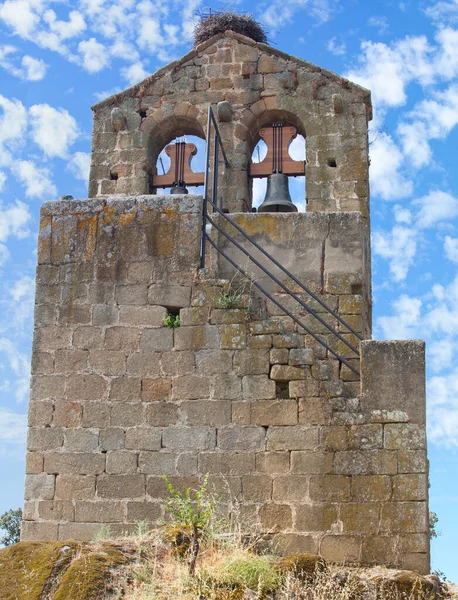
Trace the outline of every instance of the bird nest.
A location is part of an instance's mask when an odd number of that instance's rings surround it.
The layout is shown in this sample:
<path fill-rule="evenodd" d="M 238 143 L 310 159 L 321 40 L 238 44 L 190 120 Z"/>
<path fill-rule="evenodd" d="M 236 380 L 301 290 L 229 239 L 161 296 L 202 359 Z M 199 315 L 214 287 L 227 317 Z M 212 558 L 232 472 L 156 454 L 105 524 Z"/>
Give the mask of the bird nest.
<path fill-rule="evenodd" d="M 215 35 L 229 30 L 245 36 L 257 42 L 267 43 L 267 37 L 261 25 L 248 14 L 239 14 L 231 12 L 219 12 L 206 15 L 200 16 L 200 21 L 196 26 L 194 32 L 194 42 L 195 46 L 209 39 Z"/>

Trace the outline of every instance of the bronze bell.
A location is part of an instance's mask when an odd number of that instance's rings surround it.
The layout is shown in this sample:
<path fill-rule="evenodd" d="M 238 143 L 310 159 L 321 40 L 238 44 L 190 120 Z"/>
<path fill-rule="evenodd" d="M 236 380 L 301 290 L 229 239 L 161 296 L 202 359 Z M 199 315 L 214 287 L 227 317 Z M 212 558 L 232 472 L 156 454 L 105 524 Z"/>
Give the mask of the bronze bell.
<path fill-rule="evenodd" d="M 299 210 L 292 202 L 289 191 L 288 180 L 288 176 L 281 173 L 274 173 L 268 176 L 267 188 L 265 200 L 258 208 L 258 212 L 296 212 Z"/>
<path fill-rule="evenodd" d="M 188 190 L 185 186 L 183 181 L 174 182 L 174 185 L 171 187 L 170 194 L 188 194 Z"/>

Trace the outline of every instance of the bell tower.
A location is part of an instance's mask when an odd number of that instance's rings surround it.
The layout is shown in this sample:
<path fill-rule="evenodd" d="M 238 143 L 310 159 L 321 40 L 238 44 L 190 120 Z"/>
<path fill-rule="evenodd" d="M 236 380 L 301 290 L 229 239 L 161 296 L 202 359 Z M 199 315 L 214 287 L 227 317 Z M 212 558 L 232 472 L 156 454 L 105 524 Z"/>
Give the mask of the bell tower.
<path fill-rule="evenodd" d="M 142 82 L 95 105 L 89 199 L 64 198 L 41 206 L 23 535 L 23 540 L 87 539 L 108 523 L 113 534 L 133 531 L 139 519 L 155 525 L 163 519 L 164 475 L 179 489 L 198 486 L 207 473 L 225 511 L 239 501 L 242 530 L 255 531 L 280 552 L 318 552 L 328 560 L 353 564 L 381 564 L 429 572 L 428 475 L 425 429 L 424 343 L 420 341 L 375 341 L 370 338 L 372 312 L 367 129 L 371 114 L 370 92 L 333 73 L 228 30 L 211 37 Z M 292 203 L 287 178 L 305 175 L 305 213 Z M 257 213 L 252 212 L 253 180 L 268 177 L 267 194 Z M 287 148 L 298 134 L 306 139 L 306 161 L 292 159 Z M 256 164 L 250 159 L 260 139 L 268 146 L 265 158 Z M 169 157 L 170 167 L 158 170 L 158 160 Z"/>

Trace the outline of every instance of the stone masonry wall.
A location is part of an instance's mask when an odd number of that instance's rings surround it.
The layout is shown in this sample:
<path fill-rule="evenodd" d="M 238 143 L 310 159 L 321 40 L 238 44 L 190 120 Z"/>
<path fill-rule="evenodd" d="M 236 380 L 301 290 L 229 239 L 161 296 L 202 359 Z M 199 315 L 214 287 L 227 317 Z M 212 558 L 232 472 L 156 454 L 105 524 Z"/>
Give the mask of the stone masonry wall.
<path fill-rule="evenodd" d="M 26 482 L 22 539 L 88 539 L 106 523 L 114 533 L 133 531 L 139 519 L 155 523 L 164 516 L 160 500 L 166 495 L 163 473 L 179 488 L 196 487 L 207 473 L 225 508 L 230 506 L 229 497 L 240 501 L 240 518 L 245 531 L 257 526 L 282 551 L 320 552 L 327 560 L 398 565 L 427 572 L 429 565 L 426 445 L 424 427 L 424 358 L 421 344 L 363 342 L 362 382 L 288 317 L 277 313 L 249 288 L 243 288 L 238 306 L 222 310 L 218 299 L 231 283 L 221 263 L 213 262 L 213 270 L 199 271 L 200 196 L 144 196 L 46 203 L 41 213 Z M 363 236 L 352 235 L 356 260 L 349 260 L 344 231 L 363 226 L 359 214 L 337 216 L 331 213 L 318 216 L 301 215 L 311 237 L 326 237 L 339 222 L 343 232 L 332 243 L 333 262 L 321 264 L 306 283 L 327 282 L 327 290 L 314 289 L 359 331 L 363 328 L 361 282 Z M 291 233 L 290 215 L 246 215 L 254 229 L 258 223 L 267 242 L 283 229 Z M 174 330 L 162 326 L 167 311 L 180 311 L 181 326 Z M 334 273 L 333 263 L 347 264 L 347 272 Z M 311 265 L 297 262 L 297 272 L 307 272 Z M 411 375 L 405 386 L 399 383 L 406 368 Z M 318 335 L 327 334 L 303 316 Z M 309 304 L 318 311 L 323 309 L 313 300 Z"/>
<path fill-rule="evenodd" d="M 107 194 L 146 194 L 152 191 L 151 178 L 156 172 L 156 160 L 163 147 L 179 135 L 195 135 L 205 139 L 208 109 L 211 105 L 218 119 L 217 104 L 223 101 L 230 103 L 233 117 L 219 121 L 221 136 L 231 169 L 221 169 L 218 192 L 223 198 L 225 207 L 230 213 L 249 211 L 252 203 L 252 183 L 248 176 L 248 166 L 261 128 L 280 122 L 294 126 L 306 139 L 306 195 L 308 211 L 360 211 L 366 219 L 369 215 L 368 147 L 367 122 L 372 118 L 370 92 L 331 72 L 229 31 L 212 38 L 135 86 L 93 106 L 94 118 L 92 156 L 89 190 L 90 198 Z"/>

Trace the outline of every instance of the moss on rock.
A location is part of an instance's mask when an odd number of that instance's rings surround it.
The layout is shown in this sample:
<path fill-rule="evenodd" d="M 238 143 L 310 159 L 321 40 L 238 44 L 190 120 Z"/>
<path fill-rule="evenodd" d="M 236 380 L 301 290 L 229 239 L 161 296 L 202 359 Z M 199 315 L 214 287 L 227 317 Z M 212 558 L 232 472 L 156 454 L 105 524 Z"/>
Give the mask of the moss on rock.
<path fill-rule="evenodd" d="M 22 542 L 0 550 L 0 587 L 2 600 L 40 600 L 44 598 L 51 600 L 102 600 L 110 589 L 113 570 L 131 560 L 133 550 L 110 543 L 81 543 L 73 542 Z"/>

